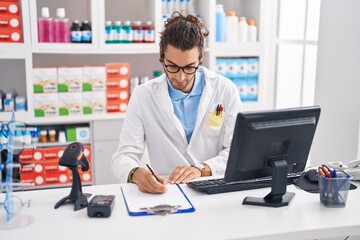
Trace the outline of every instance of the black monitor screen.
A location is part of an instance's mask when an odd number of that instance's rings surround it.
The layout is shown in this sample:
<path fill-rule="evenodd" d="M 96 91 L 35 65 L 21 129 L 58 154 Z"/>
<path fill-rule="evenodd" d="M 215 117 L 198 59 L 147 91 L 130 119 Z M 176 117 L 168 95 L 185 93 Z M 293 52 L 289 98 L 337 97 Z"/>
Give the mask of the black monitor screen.
<path fill-rule="evenodd" d="M 272 191 L 277 191 L 278 186 L 285 182 L 285 191 L 287 173 L 300 172 L 304 170 L 308 157 L 320 114 L 320 108 L 317 106 L 308 107 L 252 112 L 239 113 L 236 122 L 228 161 L 225 173 L 225 181 L 229 182 L 243 180 L 258 178 L 268 176 L 272 176 Z M 274 181 L 281 182 L 278 184 Z"/>

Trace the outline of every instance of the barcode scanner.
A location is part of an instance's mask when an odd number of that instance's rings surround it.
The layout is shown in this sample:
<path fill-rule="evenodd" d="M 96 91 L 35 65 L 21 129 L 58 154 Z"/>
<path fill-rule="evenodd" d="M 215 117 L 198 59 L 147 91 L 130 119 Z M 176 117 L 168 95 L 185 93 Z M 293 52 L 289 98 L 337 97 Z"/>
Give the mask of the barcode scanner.
<path fill-rule="evenodd" d="M 78 170 L 78 166 L 80 166 L 82 171 L 87 171 L 89 168 L 89 163 L 84 154 L 84 148 L 82 144 L 78 142 L 74 142 L 67 146 L 62 156 L 59 160 L 59 165 L 68 167 L 72 172 L 73 179 L 71 193 L 67 196 L 58 201 L 54 207 L 56 209 L 68 200 L 74 203 L 74 211 L 76 211 L 86 207 L 88 205 L 87 196 L 82 193 L 82 187 L 80 178 Z M 89 194 L 86 195 L 90 196 Z"/>

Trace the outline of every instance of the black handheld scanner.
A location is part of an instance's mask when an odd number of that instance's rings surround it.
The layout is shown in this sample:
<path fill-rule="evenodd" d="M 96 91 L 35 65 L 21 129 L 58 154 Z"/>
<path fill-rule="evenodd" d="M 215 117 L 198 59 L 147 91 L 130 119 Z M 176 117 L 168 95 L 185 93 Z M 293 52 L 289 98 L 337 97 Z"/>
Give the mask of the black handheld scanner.
<path fill-rule="evenodd" d="M 82 172 L 83 171 L 87 171 L 89 168 L 89 163 L 84 154 L 84 148 L 82 144 L 78 142 L 74 142 L 67 146 L 61 158 L 60 158 L 58 163 L 62 166 L 66 166 L 70 168 L 76 168 L 80 164 Z"/>

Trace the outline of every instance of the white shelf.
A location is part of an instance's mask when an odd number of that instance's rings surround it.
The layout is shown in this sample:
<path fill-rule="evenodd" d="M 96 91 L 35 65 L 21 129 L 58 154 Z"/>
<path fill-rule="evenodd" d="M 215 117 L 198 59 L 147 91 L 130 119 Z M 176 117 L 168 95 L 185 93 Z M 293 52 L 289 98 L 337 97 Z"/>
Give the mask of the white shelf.
<path fill-rule="evenodd" d="M 122 119 L 125 117 L 125 113 L 112 113 L 97 115 L 91 115 L 69 116 L 47 117 L 34 117 L 32 112 L 26 111 L 28 112 L 15 112 L 15 120 L 18 121 L 24 122 L 28 124 L 56 124 L 79 123 L 83 123 L 100 120 L 111 120 Z M 12 114 L 11 112 L 0 112 L 0 121 L 10 121 Z"/>

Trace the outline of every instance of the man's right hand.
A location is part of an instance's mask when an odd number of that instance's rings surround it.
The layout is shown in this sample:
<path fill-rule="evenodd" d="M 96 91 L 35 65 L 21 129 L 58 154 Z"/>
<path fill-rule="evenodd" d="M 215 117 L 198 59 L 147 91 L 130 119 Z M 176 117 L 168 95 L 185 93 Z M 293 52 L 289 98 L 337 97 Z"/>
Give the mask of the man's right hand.
<path fill-rule="evenodd" d="M 137 184 L 139 189 L 141 192 L 150 193 L 154 193 L 158 194 L 165 193 L 167 190 L 167 181 L 164 177 L 157 175 L 156 176 L 159 180 L 161 182 L 158 182 L 151 172 L 146 169 L 139 167 L 135 173 L 134 173 L 132 178 L 133 182 Z"/>

